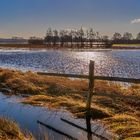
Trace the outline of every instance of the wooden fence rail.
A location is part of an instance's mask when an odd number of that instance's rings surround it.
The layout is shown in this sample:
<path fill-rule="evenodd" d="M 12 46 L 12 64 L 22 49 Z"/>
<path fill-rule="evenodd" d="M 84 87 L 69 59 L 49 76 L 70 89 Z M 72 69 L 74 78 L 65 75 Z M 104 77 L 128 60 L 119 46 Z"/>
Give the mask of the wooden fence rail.
<path fill-rule="evenodd" d="M 52 73 L 38 72 L 37 74 L 41 75 L 52 76 L 61 77 L 74 78 L 87 79 L 89 79 L 89 76 L 87 75 L 82 75 L 70 74 L 66 74 Z"/>
<path fill-rule="evenodd" d="M 130 78 L 125 78 L 117 77 L 113 77 L 99 76 L 94 76 L 94 80 L 102 80 L 109 81 L 124 82 L 131 83 L 140 84 L 140 79 Z M 39 72 L 37 73 L 40 75 L 52 76 L 61 77 L 74 78 L 85 79 L 89 79 L 89 75 L 83 75 L 69 74 L 65 74 L 53 73 Z"/>
<path fill-rule="evenodd" d="M 131 83 L 140 84 L 140 79 L 128 78 L 115 77 L 111 77 L 99 76 L 95 76 L 95 78 L 93 79 L 98 80 L 103 80 L 110 81 L 123 82 Z"/>

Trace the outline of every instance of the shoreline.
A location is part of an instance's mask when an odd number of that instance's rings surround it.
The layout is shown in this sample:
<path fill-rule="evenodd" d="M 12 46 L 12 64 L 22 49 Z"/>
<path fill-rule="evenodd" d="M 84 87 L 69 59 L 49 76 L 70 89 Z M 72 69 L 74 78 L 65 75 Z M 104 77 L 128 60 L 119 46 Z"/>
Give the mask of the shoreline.
<path fill-rule="evenodd" d="M 100 47 L 91 48 L 89 47 L 82 48 L 74 47 L 73 48 L 69 47 L 63 47 L 55 46 L 39 45 L 23 44 L 0 44 L 0 49 L 28 49 L 30 50 L 35 49 L 40 50 L 38 49 L 54 50 L 63 50 L 78 51 L 84 51 L 88 50 L 86 51 L 102 50 L 119 50 L 117 49 L 122 50 L 140 50 L 140 44 L 115 44 L 111 47 L 110 48 Z"/>

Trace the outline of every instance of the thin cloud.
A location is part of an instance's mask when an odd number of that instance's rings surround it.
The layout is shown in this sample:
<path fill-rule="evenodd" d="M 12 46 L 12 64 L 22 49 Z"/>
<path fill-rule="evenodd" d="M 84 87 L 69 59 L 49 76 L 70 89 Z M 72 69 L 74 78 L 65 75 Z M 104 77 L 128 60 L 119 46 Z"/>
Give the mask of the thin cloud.
<path fill-rule="evenodd" d="M 131 21 L 131 24 L 140 23 L 140 17 L 139 19 L 135 19 Z"/>

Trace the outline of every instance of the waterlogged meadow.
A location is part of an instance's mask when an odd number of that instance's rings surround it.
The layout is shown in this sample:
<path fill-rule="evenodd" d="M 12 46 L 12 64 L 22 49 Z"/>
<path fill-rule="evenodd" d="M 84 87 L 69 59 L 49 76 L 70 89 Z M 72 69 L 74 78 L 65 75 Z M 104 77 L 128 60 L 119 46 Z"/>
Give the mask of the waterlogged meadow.
<path fill-rule="evenodd" d="M 101 75 L 116 76 L 125 77 L 140 78 L 140 55 L 139 51 L 119 51 L 105 50 L 107 51 L 100 50 L 92 52 L 87 52 L 48 50 L 37 51 L 21 50 L 9 50 L 7 51 L 0 51 L 0 64 L 2 68 L 0 70 L 0 88 L 2 92 L 9 96 L 10 95 L 23 96 L 19 102 L 24 104 L 25 106 L 28 105 L 45 107 L 51 110 L 56 109 L 61 109 L 66 110 L 70 112 L 76 117 L 81 118 L 85 118 L 86 112 L 86 102 L 88 91 L 88 81 L 84 80 L 61 78 L 45 76 L 38 75 L 35 71 L 57 72 L 62 73 L 88 74 L 88 66 L 89 60 L 95 60 L 95 71 L 96 75 Z M 140 137 L 140 96 L 140 85 L 133 85 L 125 86 L 119 83 L 110 82 L 96 81 L 95 84 L 95 91 L 91 106 L 92 110 L 91 115 L 93 120 L 99 120 L 105 125 L 113 132 L 119 135 L 120 139 L 139 139 Z M 23 71 L 4 69 L 5 67 L 12 69 L 18 69 Z M 32 72 L 24 72 L 29 70 L 32 70 Z"/>
<path fill-rule="evenodd" d="M 37 75 L 36 73 L 26 72 L 28 73 L 23 73 L 20 71 L 7 70 L 1 69 L 0 72 L 0 76 L 1 82 L 0 86 L 2 91 L 7 95 L 11 95 L 24 96 L 24 98 L 19 101 L 25 104 L 29 104 L 35 106 L 40 106 L 45 107 L 51 109 L 63 109 L 73 113 L 76 117 L 81 118 L 85 118 L 86 112 L 86 102 L 88 91 L 88 82 L 85 80 L 75 80 L 64 78 L 60 78 L 44 76 Z M 114 83 L 100 81 L 96 81 L 95 86 L 95 91 L 91 106 L 92 108 L 91 116 L 93 120 L 99 119 L 104 124 L 115 133 L 119 135 L 122 139 L 129 138 L 139 138 L 140 124 L 139 118 L 140 116 L 139 108 L 140 94 L 139 96 L 140 86 L 138 85 L 134 85 L 124 88 L 122 85 Z"/>

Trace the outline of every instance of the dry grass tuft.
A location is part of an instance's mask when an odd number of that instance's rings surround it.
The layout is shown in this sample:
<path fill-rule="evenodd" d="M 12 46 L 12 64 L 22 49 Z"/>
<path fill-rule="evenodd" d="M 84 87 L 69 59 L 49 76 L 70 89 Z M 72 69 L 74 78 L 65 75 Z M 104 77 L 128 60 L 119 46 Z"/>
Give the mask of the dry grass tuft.
<path fill-rule="evenodd" d="M 31 134 L 27 134 L 23 133 L 16 123 L 12 121 L 8 120 L 10 119 L 0 118 L 0 139 L 3 140 L 35 140 Z"/>
<path fill-rule="evenodd" d="M 108 125 L 113 131 L 121 136 L 121 139 L 131 139 L 129 138 L 134 139 L 140 139 L 140 124 L 139 120 L 135 117 L 129 115 L 123 114 L 117 114 L 110 118 L 104 119 L 104 123 Z"/>

